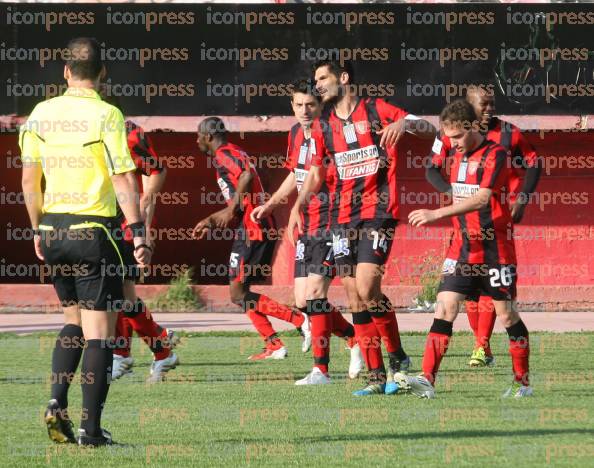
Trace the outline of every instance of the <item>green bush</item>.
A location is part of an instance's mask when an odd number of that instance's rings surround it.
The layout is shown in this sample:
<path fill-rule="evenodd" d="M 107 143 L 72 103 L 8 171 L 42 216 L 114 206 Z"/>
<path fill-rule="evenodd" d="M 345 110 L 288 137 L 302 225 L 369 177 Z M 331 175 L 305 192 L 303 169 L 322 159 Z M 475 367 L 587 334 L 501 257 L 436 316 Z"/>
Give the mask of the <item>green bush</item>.
<path fill-rule="evenodd" d="M 428 274 L 421 277 L 420 282 L 422 286 L 421 292 L 419 293 L 417 297 L 419 301 L 434 303 L 436 302 L 437 293 L 440 281 L 440 275 Z"/>
<path fill-rule="evenodd" d="M 436 301 L 437 293 L 441 277 L 441 262 L 439 258 L 431 254 L 424 257 L 420 266 L 419 283 L 421 290 L 414 300 L 416 305 L 425 307 L 428 304 L 434 304 Z"/>
<path fill-rule="evenodd" d="M 166 291 L 158 294 L 154 297 L 148 300 L 149 306 L 154 310 L 182 312 L 188 312 L 195 311 L 203 306 L 203 301 L 195 293 L 192 287 L 192 279 L 193 269 L 189 268 L 180 275 L 174 278 L 171 282 Z"/>

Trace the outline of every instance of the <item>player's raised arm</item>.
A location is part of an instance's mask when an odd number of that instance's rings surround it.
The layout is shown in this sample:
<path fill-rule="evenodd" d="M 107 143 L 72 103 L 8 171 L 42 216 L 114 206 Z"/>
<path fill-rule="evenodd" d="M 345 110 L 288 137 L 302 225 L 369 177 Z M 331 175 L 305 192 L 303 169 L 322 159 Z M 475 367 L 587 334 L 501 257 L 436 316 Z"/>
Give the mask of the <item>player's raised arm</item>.
<path fill-rule="evenodd" d="M 383 122 L 388 122 L 376 133 L 381 136 L 380 143 L 380 147 L 384 148 L 388 146 L 395 146 L 405 133 L 409 133 L 421 139 L 434 139 L 437 133 L 435 127 L 428 121 L 420 118 L 386 102 L 381 99 L 376 99 L 376 106 L 378 115 Z"/>
<path fill-rule="evenodd" d="M 425 175 L 427 181 L 437 190 L 442 193 L 450 193 L 452 189 L 451 184 L 443 177 L 441 169 L 446 166 L 447 156 L 448 153 L 451 149 L 451 145 L 449 139 L 442 135 L 435 136 L 435 138 L 429 158 L 430 160 L 426 168 Z"/>

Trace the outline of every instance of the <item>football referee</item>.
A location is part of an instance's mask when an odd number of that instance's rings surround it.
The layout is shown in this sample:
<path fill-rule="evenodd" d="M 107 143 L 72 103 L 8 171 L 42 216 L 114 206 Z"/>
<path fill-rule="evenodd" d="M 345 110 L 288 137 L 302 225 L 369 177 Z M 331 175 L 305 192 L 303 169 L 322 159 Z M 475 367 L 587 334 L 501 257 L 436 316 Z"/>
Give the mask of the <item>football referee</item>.
<path fill-rule="evenodd" d="M 95 446 L 112 444 L 111 434 L 100 427 L 101 414 L 110 385 L 114 327 L 118 309 L 122 307 L 123 293 L 123 269 L 120 255 L 114 240 L 117 227 L 115 220 L 117 199 L 134 234 L 135 256 L 141 267 L 150 263 L 151 251 L 145 240 L 145 226 L 141 220 L 134 164 L 129 153 L 123 116 L 118 109 L 102 101 L 97 91 L 106 71 L 100 57 L 100 46 L 94 38 L 78 38 L 70 41 L 63 75 L 69 85 L 64 95 L 39 103 L 21 129 L 19 141 L 23 163 L 22 184 L 27 209 L 34 232 L 34 246 L 37 257 L 48 264 L 51 269 L 53 283 L 64 312 L 65 324 L 58 337 L 52 357 L 51 396 L 45 415 L 49 436 L 56 442 Z M 72 423 L 68 415 L 68 389 L 81 359 L 82 414 L 78 438 L 74 436 Z M 42 176 L 46 181 L 42 193 Z"/>

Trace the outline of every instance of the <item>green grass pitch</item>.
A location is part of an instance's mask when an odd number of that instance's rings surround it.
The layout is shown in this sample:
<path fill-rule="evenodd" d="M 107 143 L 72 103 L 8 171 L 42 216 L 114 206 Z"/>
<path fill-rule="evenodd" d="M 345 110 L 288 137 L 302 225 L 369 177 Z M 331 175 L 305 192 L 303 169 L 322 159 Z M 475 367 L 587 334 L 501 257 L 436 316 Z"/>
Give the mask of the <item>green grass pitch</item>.
<path fill-rule="evenodd" d="M 0 414 L 3 429 L 0 451 L 3 466 L 92 466 L 103 467 L 170 466 L 498 466 L 594 466 L 594 333 L 531 334 L 531 363 L 534 398 L 510 401 L 499 398 L 510 382 L 510 363 L 505 335 L 497 334 L 492 339 L 497 361 L 493 369 L 469 369 L 467 364 L 472 343 L 470 334 L 457 334 L 443 363 L 437 386 L 437 399 L 429 401 L 406 395 L 355 398 L 350 394 L 364 382 L 344 379 L 349 357 L 341 341 L 333 337 L 331 361 L 332 385 L 312 387 L 295 387 L 293 382 L 311 369 L 311 357 L 301 353 L 299 337 L 285 336 L 290 355 L 285 361 L 247 362 L 246 357 L 261 346 L 254 334 L 184 334 L 177 350 L 182 363 L 164 383 L 150 386 L 144 383 L 152 357 L 145 345 L 135 340 L 133 351 L 136 363 L 134 373 L 112 384 L 102 423 L 122 445 L 97 449 L 82 449 L 72 445 L 57 446 L 49 442 L 41 417 L 49 396 L 49 373 L 54 334 L 40 334 L 23 337 L 1 335 Z M 403 342 L 412 359 L 415 372 L 420 366 L 425 334 L 403 334 Z M 70 411 L 77 427 L 80 414 L 81 388 L 75 380 L 70 393 Z"/>

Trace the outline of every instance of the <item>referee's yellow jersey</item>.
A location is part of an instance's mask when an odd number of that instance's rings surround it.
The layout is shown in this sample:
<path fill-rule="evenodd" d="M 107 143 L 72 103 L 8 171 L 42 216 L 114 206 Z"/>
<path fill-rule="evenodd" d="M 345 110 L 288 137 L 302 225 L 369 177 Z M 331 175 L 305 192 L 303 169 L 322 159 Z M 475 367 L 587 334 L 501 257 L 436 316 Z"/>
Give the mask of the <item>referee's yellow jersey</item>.
<path fill-rule="evenodd" d="M 129 152 L 123 115 L 117 108 L 103 101 L 95 90 L 83 88 L 68 88 L 64 95 L 37 104 L 20 131 L 19 143 L 23 162 L 37 162 L 41 164 L 46 183 L 43 206 L 43 213 L 64 213 L 112 217 L 116 215 L 116 196 L 109 176 L 135 170 L 135 165 Z"/>

